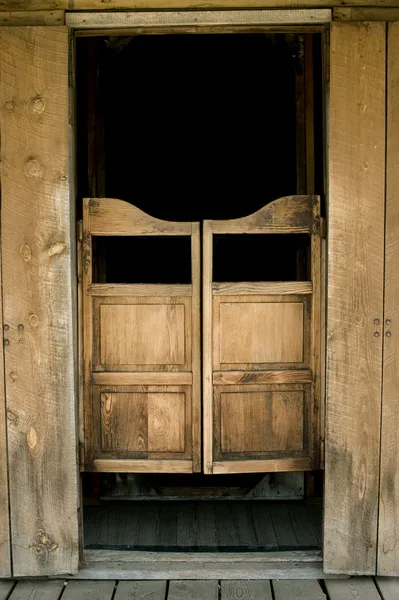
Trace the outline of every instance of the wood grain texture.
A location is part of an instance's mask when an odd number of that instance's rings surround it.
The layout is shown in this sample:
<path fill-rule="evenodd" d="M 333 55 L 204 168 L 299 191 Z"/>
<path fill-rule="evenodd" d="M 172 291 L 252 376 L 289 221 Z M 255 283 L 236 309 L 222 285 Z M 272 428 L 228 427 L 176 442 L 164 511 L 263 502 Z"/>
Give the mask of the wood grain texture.
<path fill-rule="evenodd" d="M 313 580 L 307 581 L 303 581 L 292 579 L 293 580 L 280 580 L 279 581 L 273 580 L 272 584 L 275 600 L 326 600 L 326 597 L 318 582 Z"/>
<path fill-rule="evenodd" d="M 140 27 L 163 26 L 180 25 L 184 26 L 191 25 L 199 26 L 204 25 L 245 25 L 249 23 L 257 25 L 283 25 L 288 23 L 292 25 L 301 24 L 321 24 L 331 22 L 331 11 L 327 9 L 319 10 L 292 10 L 288 11 L 272 10 L 258 10 L 249 12 L 237 10 L 227 12 L 221 11 L 215 12 L 211 11 L 181 12 L 167 12 L 159 13 L 153 12 L 101 13 L 78 13 L 68 12 L 66 20 L 68 26 L 75 29 L 111 28 L 120 27 L 126 28 L 134 26 Z"/>
<path fill-rule="evenodd" d="M 259 453 L 278 451 L 299 451 L 303 449 L 303 418 L 304 396 L 302 391 L 282 392 L 276 391 L 272 392 L 245 392 L 221 393 L 220 403 L 221 441 L 221 453 L 244 453 L 248 452 Z"/>
<path fill-rule="evenodd" d="M 339 581 L 327 580 L 325 583 L 330 600 L 352 600 L 355 598 L 361 600 L 381 600 L 377 589 L 372 579 L 370 578 L 351 578 L 351 579 Z"/>
<path fill-rule="evenodd" d="M 303 281 L 305 282 L 212 282 L 212 290 L 214 295 L 241 295 L 256 294 L 263 295 L 276 294 L 280 295 L 285 294 L 312 294 L 312 282 Z"/>
<path fill-rule="evenodd" d="M 11 592 L 15 586 L 15 581 L 9 580 L 1 580 L 0 583 L 0 600 L 8 600 Z"/>
<path fill-rule="evenodd" d="M 159 460 L 153 459 L 149 460 L 145 459 L 120 459 L 95 459 L 93 462 L 93 470 L 98 472 L 121 473 L 187 473 L 192 473 L 192 460 L 177 460 L 167 459 Z"/>
<path fill-rule="evenodd" d="M 64 592 L 62 596 L 63 600 L 73 600 L 77 599 L 82 600 L 112 600 L 116 583 L 113 579 L 108 581 L 87 581 L 83 582 L 73 581 L 68 581 Z"/>
<path fill-rule="evenodd" d="M 312 470 L 312 462 L 310 458 L 278 458 L 268 459 L 246 460 L 220 461 L 215 461 L 213 465 L 213 474 L 251 473 L 262 472 L 268 473 L 279 472 L 301 471 Z"/>
<path fill-rule="evenodd" d="M 234 580 L 227 581 L 222 579 L 221 584 L 221 600 L 272 600 L 270 581 L 256 581 Z"/>
<path fill-rule="evenodd" d="M 139 365 L 159 365 L 168 364 L 183 365 L 185 361 L 185 346 L 184 342 L 185 318 L 184 304 L 147 305 L 143 304 L 105 304 L 100 307 L 100 358 L 101 364 L 110 366 L 129 365 L 133 367 Z"/>
<path fill-rule="evenodd" d="M 385 25 L 380 23 L 356 24 L 335 22 L 332 26 L 331 39 L 329 194 L 327 366 L 324 550 L 324 569 L 328 573 L 374 574 L 376 565 L 377 524 L 380 434 L 382 346 L 381 324 L 383 316 L 385 126 Z"/>
<path fill-rule="evenodd" d="M 172 236 L 181 235 L 190 236 L 192 231 L 192 224 L 189 222 L 173 222 L 160 220 L 147 214 L 131 204 L 122 200 L 118 200 L 110 198 L 90 198 L 92 199 L 84 199 L 88 206 L 88 215 L 86 229 L 90 231 L 92 235 L 122 236 L 133 235 L 153 235 Z"/>
<path fill-rule="evenodd" d="M 2 232 L 4 321 L 9 326 L 5 360 L 7 380 L 8 437 L 12 544 L 14 575 L 33 576 L 75 573 L 78 566 L 78 550 L 75 387 L 71 247 L 75 243 L 71 230 L 71 210 L 69 192 L 68 59 L 68 29 L 63 27 L 1 28 L 0 32 L 2 161 L 1 170 L 2 189 L 1 226 Z"/>
<path fill-rule="evenodd" d="M 192 373 L 184 372 L 162 372 L 154 371 L 152 372 L 135 372 L 131 373 L 127 372 L 94 372 L 92 376 L 92 383 L 105 386 L 120 385 L 124 386 L 129 385 L 191 385 L 193 381 L 193 377 Z"/>
<path fill-rule="evenodd" d="M 218 600 L 218 581 L 171 581 L 169 587 L 168 600 Z"/>
<path fill-rule="evenodd" d="M 275 369 L 267 371 L 215 371 L 213 374 L 213 381 L 214 385 L 226 385 L 249 384 L 257 385 L 260 384 L 287 384 L 291 383 L 296 384 L 312 382 L 312 372 L 308 369 L 288 370 L 284 371 Z"/>
<path fill-rule="evenodd" d="M 375 7 L 369 8 L 365 7 L 359 8 L 334 8 L 333 13 L 333 20 L 350 21 L 381 21 L 385 22 L 392 21 L 399 21 L 399 7 L 393 8 L 387 8 Z"/>
<path fill-rule="evenodd" d="M 381 436 L 380 489 L 377 573 L 381 575 L 399 575 L 399 474 L 398 470 L 399 452 L 399 441 L 398 437 L 399 421 L 397 392 L 399 384 L 398 362 L 399 358 L 399 309 L 398 300 L 399 288 L 398 275 L 399 253 L 399 112 L 398 104 L 399 98 L 399 23 L 388 24 L 387 93 L 387 135 L 386 198 L 385 263 L 385 284 L 384 307 L 385 329 L 383 356 L 383 384 Z"/>
<path fill-rule="evenodd" d="M 220 363 L 240 364 L 273 363 L 303 363 L 303 350 L 304 308 L 302 302 L 287 302 L 283 303 L 273 302 L 257 302 L 229 301 L 220 304 Z"/>
<path fill-rule="evenodd" d="M 123 581 L 118 583 L 114 598 L 113 600 L 166 600 L 166 589 L 167 581 L 151 581 L 133 582 Z"/>
<path fill-rule="evenodd" d="M 376 585 L 380 593 L 382 600 L 396 600 L 399 596 L 399 578 L 395 577 L 377 577 L 375 581 L 376 581 Z"/>
<path fill-rule="evenodd" d="M 0 12 L 0 26 L 6 25 L 11 26 L 41 26 L 48 25 L 53 26 L 65 24 L 65 10 L 56 10 L 26 11 L 20 10 L 22 11 Z"/>
<path fill-rule="evenodd" d="M 202 386 L 202 395 L 203 443 L 203 466 L 205 474 L 212 474 L 213 456 L 213 386 L 212 375 L 213 371 L 212 350 L 214 341 L 214 334 L 212 296 L 212 274 L 213 252 L 213 237 L 210 221 L 205 220 L 203 224 L 203 258 L 202 281 L 202 308 L 203 312 L 202 329 L 202 373 L 203 377 Z"/>
<path fill-rule="evenodd" d="M 58 600 L 64 588 L 64 581 L 22 581 L 17 584 L 10 597 L 9 600 Z"/>
<path fill-rule="evenodd" d="M 107 10 L 142 9 L 142 4 L 136 0 L 111 0 L 107 3 L 105 8 L 102 0 L 0 0 L 0 10 L 44 10 L 65 9 L 70 11 L 89 10 Z M 320 7 L 320 0 L 262 0 L 243 0 L 238 4 L 238 7 L 249 8 L 253 7 L 286 9 L 299 8 L 303 9 Z M 346 0 L 346 6 L 397 6 L 397 0 Z M 146 5 L 146 9 L 159 8 L 194 8 L 199 5 L 186 2 L 176 4 L 176 2 L 158 2 L 154 4 Z M 216 4 L 211 4 L 214 8 L 226 7 L 237 8 L 237 4 L 233 4 L 231 0 L 218 0 Z M 323 0 L 323 6 L 328 7 L 332 7 L 337 6 L 338 0 Z M 206 2 L 203 8 L 209 8 L 210 4 Z"/>
<path fill-rule="evenodd" d="M 11 561 L 9 503 L 8 468 L 7 443 L 6 418 L 6 402 L 5 387 L 6 383 L 5 376 L 4 347 L 3 342 L 0 345 L 0 366 L 2 377 L 0 388 L 0 577 L 7 577 L 11 576 Z M 2 276 L 1 253 L 0 247 L 0 331 L 3 332 L 4 339 L 7 339 L 7 332 L 3 327 L 3 289 Z"/>

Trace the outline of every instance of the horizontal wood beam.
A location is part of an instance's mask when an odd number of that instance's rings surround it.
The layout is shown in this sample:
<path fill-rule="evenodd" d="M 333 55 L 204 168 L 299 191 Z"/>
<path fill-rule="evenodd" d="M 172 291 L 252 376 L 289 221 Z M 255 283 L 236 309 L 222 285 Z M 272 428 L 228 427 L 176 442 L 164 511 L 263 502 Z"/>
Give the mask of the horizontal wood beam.
<path fill-rule="evenodd" d="M 334 8 L 333 17 L 334 20 L 343 21 L 399 21 L 399 6 L 396 8 L 376 8 L 372 7 L 364 8 L 366 7 L 358 8 Z"/>
<path fill-rule="evenodd" d="M 208 8 L 221 8 L 226 7 L 235 8 L 284 8 L 290 9 L 297 8 L 319 8 L 321 3 L 324 7 L 334 7 L 340 4 L 340 0 L 237 0 L 149 0 L 146 4 L 146 9 L 163 8 L 197 8 L 201 7 Z M 79 11 L 93 11 L 143 9 L 143 0 L 13 0 L 0 0 L 0 11 L 60 10 Z M 362 6 L 367 7 L 399 7 L 399 0 L 346 0 L 345 4 L 350 7 Z"/>
<path fill-rule="evenodd" d="M 123 28 L 133 27 L 174 26 L 178 25 L 187 26 L 216 25 L 220 26 L 241 25 L 252 25 L 321 24 L 331 21 L 332 17 L 331 10 L 327 9 L 316 10 L 310 9 L 308 10 L 264 10 L 248 11 L 244 10 L 224 11 L 200 11 L 190 12 L 186 11 L 156 12 L 115 12 L 81 13 L 69 12 L 66 16 L 66 22 L 68 26 L 75 29 L 112 28 L 118 27 Z M 160 0 L 154 0 L 155 4 Z"/>
<path fill-rule="evenodd" d="M 49 10 L 27 11 L 21 10 L 19 11 L 14 11 L 0 12 L 0 26 L 37 26 L 50 25 L 52 26 L 65 24 L 65 10 Z"/>

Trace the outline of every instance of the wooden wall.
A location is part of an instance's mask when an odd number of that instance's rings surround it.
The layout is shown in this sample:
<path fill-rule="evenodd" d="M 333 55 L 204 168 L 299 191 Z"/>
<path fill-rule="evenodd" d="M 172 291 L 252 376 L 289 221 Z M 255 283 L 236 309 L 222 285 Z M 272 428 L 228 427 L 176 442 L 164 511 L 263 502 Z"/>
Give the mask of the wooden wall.
<path fill-rule="evenodd" d="M 374 574 L 376 569 L 382 374 L 382 345 L 384 253 L 385 153 L 385 84 L 386 48 L 385 23 L 333 23 L 331 32 L 330 105 L 328 280 L 327 333 L 327 391 L 326 424 L 324 565 L 327 572 L 359 574 Z"/>
<path fill-rule="evenodd" d="M 0 29 L 0 64 L 1 184 L 1 228 L 5 371 L 13 576 L 40 576 L 77 572 L 78 559 L 76 428 L 74 400 L 75 375 L 73 349 L 72 276 L 71 247 L 73 243 L 69 181 L 68 36 L 67 27 L 5 27 Z M 0 480 L 0 504 L 4 486 Z M 0 431 L 0 447 L 3 438 Z"/>

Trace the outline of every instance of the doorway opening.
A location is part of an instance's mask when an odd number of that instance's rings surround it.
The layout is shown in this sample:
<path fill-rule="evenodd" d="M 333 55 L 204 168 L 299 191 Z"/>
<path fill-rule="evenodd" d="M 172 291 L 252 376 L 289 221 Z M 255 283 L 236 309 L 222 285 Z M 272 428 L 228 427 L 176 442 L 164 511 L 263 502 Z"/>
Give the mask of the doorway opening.
<path fill-rule="evenodd" d="M 83 198 L 114 198 L 126 201 L 154 218 L 182 223 L 199 222 L 201 236 L 204 220 L 229 220 L 248 216 L 279 198 L 293 195 L 318 194 L 324 215 L 322 57 L 322 33 L 257 33 L 183 35 L 139 35 L 77 38 L 77 149 L 78 169 L 77 218 L 83 219 Z M 321 471 L 263 472 L 215 475 L 163 473 L 94 473 L 83 465 L 84 527 L 85 546 L 90 549 L 173 551 L 226 551 L 320 550 L 322 493 Z M 189 286 L 193 284 L 190 236 L 93 236 L 93 285 L 172 285 Z M 213 237 L 213 282 L 310 282 L 310 237 L 307 233 L 263 236 L 216 233 Z"/>

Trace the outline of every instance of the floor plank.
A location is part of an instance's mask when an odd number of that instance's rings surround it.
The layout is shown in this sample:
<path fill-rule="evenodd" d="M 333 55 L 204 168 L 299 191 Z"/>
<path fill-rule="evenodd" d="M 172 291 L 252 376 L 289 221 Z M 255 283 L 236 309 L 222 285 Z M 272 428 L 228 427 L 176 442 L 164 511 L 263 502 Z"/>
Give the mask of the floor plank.
<path fill-rule="evenodd" d="M 270 507 L 271 516 L 279 548 L 294 548 L 298 546 L 298 541 L 289 512 L 288 507 L 284 504 L 277 503 Z"/>
<path fill-rule="evenodd" d="M 278 542 L 271 518 L 270 510 L 268 505 L 259 503 L 252 503 L 252 514 L 255 530 L 259 545 L 264 548 L 278 548 Z"/>
<path fill-rule="evenodd" d="M 55 581 L 19 581 L 11 594 L 9 600 L 58 600 L 64 587 L 64 580 L 57 580 Z"/>
<path fill-rule="evenodd" d="M 251 581 L 243 580 L 221 580 L 221 600 L 272 600 L 272 596 L 270 582 L 266 580 L 255 580 Z"/>
<path fill-rule="evenodd" d="M 214 580 L 190 581 L 171 581 L 169 587 L 168 600 L 218 600 L 218 581 Z"/>
<path fill-rule="evenodd" d="M 15 585 L 15 581 L 5 580 L 0 580 L 0 600 L 7 600 L 11 591 Z"/>
<path fill-rule="evenodd" d="M 289 506 L 289 512 L 298 541 L 300 546 L 319 548 L 319 542 L 316 533 L 307 513 L 307 507 L 302 504 L 294 504 Z"/>
<path fill-rule="evenodd" d="M 114 600 L 164 600 L 166 596 L 166 591 L 167 581 L 120 581 L 118 584 L 114 598 Z"/>
<path fill-rule="evenodd" d="M 97 581 L 83 581 L 69 581 L 62 596 L 62 600 L 75 600 L 79 598 L 79 600 L 111 600 L 112 598 L 116 583 L 115 580 Z"/>
<path fill-rule="evenodd" d="M 196 510 L 196 506 L 194 502 L 182 502 L 178 509 L 177 534 L 177 545 L 184 548 L 193 547 L 197 547 L 198 542 L 197 539 L 197 529 Z"/>
<path fill-rule="evenodd" d="M 399 597 L 399 577 L 376 577 L 376 583 L 377 587 L 383 600 L 397 600 Z"/>
<path fill-rule="evenodd" d="M 272 583 L 275 600 L 326 600 L 326 597 L 319 584 L 316 580 L 293 580 L 273 580 Z"/>
<path fill-rule="evenodd" d="M 371 577 L 357 577 L 344 580 L 326 580 L 325 584 L 330 600 L 381 600 L 379 593 Z"/>

